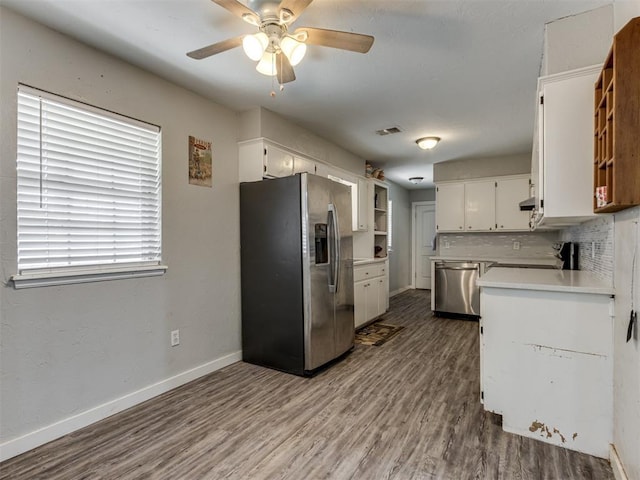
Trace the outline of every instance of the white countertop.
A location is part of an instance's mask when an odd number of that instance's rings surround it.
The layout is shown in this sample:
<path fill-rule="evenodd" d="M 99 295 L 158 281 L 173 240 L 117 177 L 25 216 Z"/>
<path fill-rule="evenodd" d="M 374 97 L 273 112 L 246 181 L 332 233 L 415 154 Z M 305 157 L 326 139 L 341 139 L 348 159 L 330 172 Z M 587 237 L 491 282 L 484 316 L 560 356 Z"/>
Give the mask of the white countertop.
<path fill-rule="evenodd" d="M 480 287 L 489 287 L 528 290 L 536 290 L 560 292 L 614 295 L 614 289 L 610 282 L 606 282 L 592 273 L 578 270 L 541 269 L 531 268 L 504 268 L 494 267 L 476 281 Z"/>
<path fill-rule="evenodd" d="M 354 258 L 353 260 L 353 264 L 356 265 L 362 265 L 374 263 L 380 263 L 385 261 L 389 258 L 388 257 L 385 257 L 381 258 Z"/>
<path fill-rule="evenodd" d="M 493 256 L 489 257 L 485 256 L 472 255 L 462 256 L 439 255 L 430 257 L 433 261 L 465 261 L 488 262 L 492 262 L 511 265 L 521 264 L 532 265 L 556 265 L 559 261 L 554 257 L 550 256 L 546 257 L 497 257 Z"/>

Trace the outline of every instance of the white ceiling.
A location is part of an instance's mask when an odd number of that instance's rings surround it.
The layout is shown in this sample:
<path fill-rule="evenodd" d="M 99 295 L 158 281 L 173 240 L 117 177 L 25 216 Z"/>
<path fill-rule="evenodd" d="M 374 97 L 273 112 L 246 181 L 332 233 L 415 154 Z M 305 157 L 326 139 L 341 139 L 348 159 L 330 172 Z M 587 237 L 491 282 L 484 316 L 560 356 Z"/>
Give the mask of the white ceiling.
<path fill-rule="evenodd" d="M 258 106 L 270 109 L 384 169 L 386 177 L 408 188 L 417 188 L 406 179 L 422 175 L 426 180 L 418 188 L 430 186 L 433 162 L 516 154 L 530 151 L 533 131 L 536 80 L 540 71 L 545 23 L 565 16 L 580 13 L 611 2 L 603 0 L 428 1 L 412 0 L 315 0 L 293 24 L 370 34 L 376 38 L 371 51 L 365 55 L 311 45 L 302 63 L 295 68 L 297 80 L 286 85 L 284 91 L 271 98 L 271 79 L 255 72 L 255 64 L 238 48 L 199 61 L 187 57 L 184 53 L 227 38 L 257 30 L 209 0 L 0 0 L 0 4 L 197 92 L 235 110 L 242 111 Z M 443 140 L 433 151 L 420 151 L 414 143 L 417 138 L 434 134 Z M 382 137 L 376 136 L 375 131 L 389 126 L 400 126 L 402 133 Z"/>

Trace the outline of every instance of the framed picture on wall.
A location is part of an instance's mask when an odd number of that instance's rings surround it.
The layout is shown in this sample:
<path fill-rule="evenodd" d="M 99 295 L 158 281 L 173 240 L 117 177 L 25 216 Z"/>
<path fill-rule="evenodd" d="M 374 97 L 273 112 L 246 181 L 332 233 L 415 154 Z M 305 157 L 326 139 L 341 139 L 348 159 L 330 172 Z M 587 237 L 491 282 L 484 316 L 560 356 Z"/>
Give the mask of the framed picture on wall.
<path fill-rule="evenodd" d="M 208 187 L 212 187 L 212 142 L 189 136 L 189 184 Z"/>

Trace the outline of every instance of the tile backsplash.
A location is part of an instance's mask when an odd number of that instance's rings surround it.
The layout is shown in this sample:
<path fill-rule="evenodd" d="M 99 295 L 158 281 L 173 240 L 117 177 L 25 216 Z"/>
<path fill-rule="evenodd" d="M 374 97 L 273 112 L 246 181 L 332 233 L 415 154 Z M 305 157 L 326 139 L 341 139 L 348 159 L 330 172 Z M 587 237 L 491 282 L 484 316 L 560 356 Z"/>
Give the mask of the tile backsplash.
<path fill-rule="evenodd" d="M 613 281 L 614 262 L 614 217 L 611 215 L 603 215 L 593 220 L 580 225 L 564 229 L 561 233 L 560 240 L 565 241 L 577 242 L 579 245 L 579 262 L 580 270 L 590 271 L 601 278 L 608 281 Z"/>
<path fill-rule="evenodd" d="M 503 233 L 478 233 L 450 234 L 444 233 L 438 235 L 438 254 L 444 256 L 467 256 L 481 258 L 530 258 L 553 257 L 555 253 L 552 246 L 559 241 L 559 233 L 555 231 L 547 232 L 525 232 Z"/>

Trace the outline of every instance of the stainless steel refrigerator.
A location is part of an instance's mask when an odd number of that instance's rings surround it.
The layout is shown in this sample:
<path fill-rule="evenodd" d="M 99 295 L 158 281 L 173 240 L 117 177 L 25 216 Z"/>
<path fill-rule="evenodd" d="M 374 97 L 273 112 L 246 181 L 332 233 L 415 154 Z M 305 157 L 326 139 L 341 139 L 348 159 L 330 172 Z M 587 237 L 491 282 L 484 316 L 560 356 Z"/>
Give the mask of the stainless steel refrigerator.
<path fill-rule="evenodd" d="M 349 187 L 319 176 L 304 173 L 287 177 L 240 184 L 242 335 L 243 361 L 299 375 L 309 375 L 350 350 L 354 342 L 353 289 L 353 264 L 351 194 Z"/>

